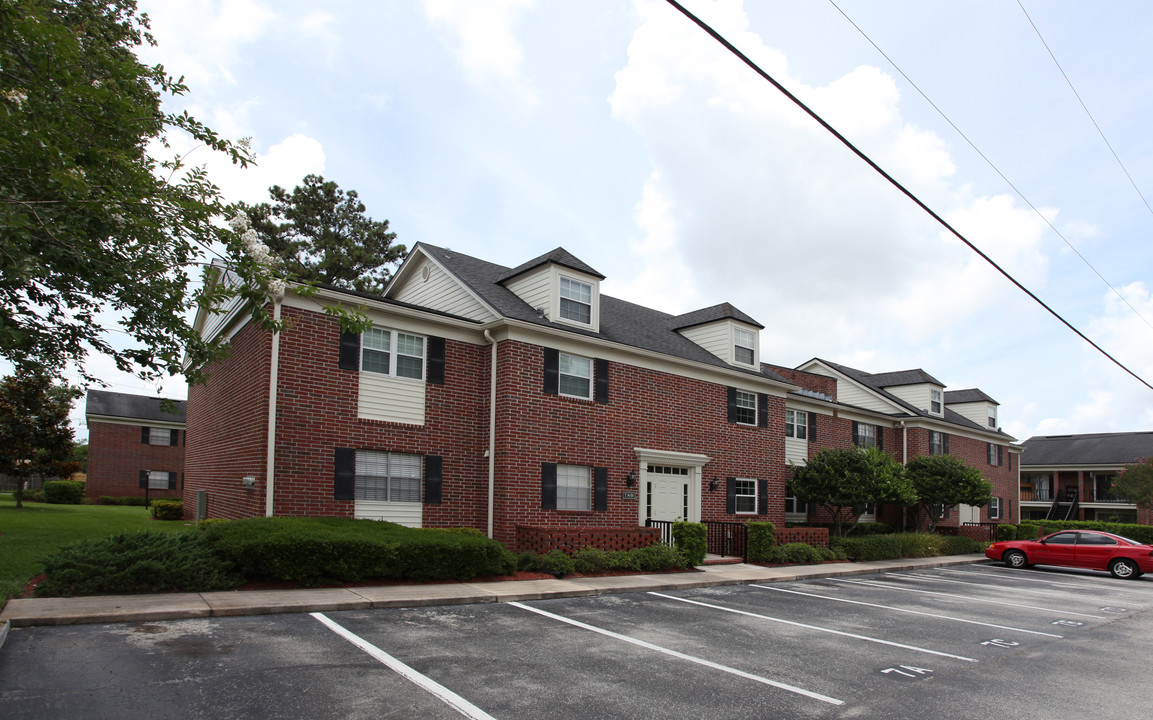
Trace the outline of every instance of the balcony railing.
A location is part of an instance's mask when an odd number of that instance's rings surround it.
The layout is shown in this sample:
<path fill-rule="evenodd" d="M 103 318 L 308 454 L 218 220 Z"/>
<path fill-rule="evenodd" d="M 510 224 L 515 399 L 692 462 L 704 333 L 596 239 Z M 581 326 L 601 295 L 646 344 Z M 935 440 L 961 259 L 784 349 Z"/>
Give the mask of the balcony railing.
<path fill-rule="evenodd" d="M 1053 493 L 1047 488 L 1034 488 L 1027 486 L 1022 486 L 1020 490 L 1020 501 L 1025 502 L 1044 502 L 1051 503 L 1054 499 Z M 1105 490 L 1095 488 L 1092 498 L 1083 498 L 1081 502 L 1087 502 L 1117 504 L 1133 504 L 1130 500 L 1114 493 L 1111 489 Z"/>
<path fill-rule="evenodd" d="M 1047 488 L 1035 488 L 1023 486 L 1020 491 L 1020 498 L 1022 502 L 1052 502 L 1054 498 L 1052 492 Z"/>

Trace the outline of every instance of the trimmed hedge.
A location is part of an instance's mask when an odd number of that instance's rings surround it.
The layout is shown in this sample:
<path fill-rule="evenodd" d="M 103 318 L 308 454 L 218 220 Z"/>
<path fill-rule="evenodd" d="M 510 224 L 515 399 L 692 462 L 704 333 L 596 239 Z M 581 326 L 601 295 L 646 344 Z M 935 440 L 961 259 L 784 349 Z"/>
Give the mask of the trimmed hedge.
<path fill-rule="evenodd" d="M 1036 523 L 1030 522 L 1023 522 L 1017 525 L 1017 532 L 1016 539 L 1021 540 L 1031 540 L 1037 538 L 1039 533 L 1040 528 Z"/>
<path fill-rule="evenodd" d="M 83 504 L 85 484 L 79 481 L 57 480 L 43 483 L 44 502 L 54 504 Z"/>
<path fill-rule="evenodd" d="M 1017 539 L 1017 527 L 1011 524 L 1005 523 L 996 525 L 997 539 L 999 541 L 1011 541 Z"/>
<path fill-rule="evenodd" d="M 768 559 L 776 544 L 775 533 L 775 527 L 771 522 L 763 521 L 749 521 L 747 525 L 748 535 L 746 555 L 749 562 L 778 562 Z"/>
<path fill-rule="evenodd" d="M 370 579 L 445 580 L 468 580 L 480 575 L 502 575 L 511 573 L 515 567 L 515 557 L 496 541 L 471 533 L 452 533 L 431 529 L 409 528 L 383 521 L 333 518 L 300 518 L 274 517 L 246 519 L 206 526 L 201 532 L 216 549 L 248 578 L 289 581 L 308 586 L 329 582 L 352 582 Z"/>
<path fill-rule="evenodd" d="M 149 508 L 150 515 L 155 519 L 166 521 L 183 520 L 183 501 L 174 499 L 172 500 L 154 500 Z"/>
<path fill-rule="evenodd" d="M 828 548 L 817 547 L 804 543 L 789 543 L 772 547 L 763 560 L 758 560 L 757 562 L 792 565 L 797 564 L 819 564 L 823 562 L 844 559 L 844 555 Z"/>
<path fill-rule="evenodd" d="M 674 546 L 683 559 L 685 567 L 694 567 L 700 565 L 704 562 L 707 552 L 707 530 L 705 524 L 677 521 L 673 523 L 672 533 Z"/>
<path fill-rule="evenodd" d="M 99 504 L 104 505 L 131 506 L 140 506 L 142 507 L 146 505 L 146 500 L 144 497 L 126 496 L 99 496 Z"/>
<path fill-rule="evenodd" d="M 682 569 L 686 567 L 684 559 L 675 549 L 663 544 L 654 545 L 623 551 L 606 551 L 594 548 L 585 548 L 569 555 L 559 550 L 554 550 L 546 555 L 529 552 L 521 553 L 517 559 L 517 569 L 527 571 L 543 571 L 559 576 L 577 573 L 586 574 L 617 570 L 652 572 L 674 569 Z"/>
<path fill-rule="evenodd" d="M 236 572 L 233 564 L 222 558 L 200 533 L 161 533 L 137 532 L 75 543 L 65 546 L 44 561 L 46 579 L 36 586 L 35 593 L 38 597 L 171 592 L 198 592 L 233 588 L 245 582 L 243 576 Z"/>

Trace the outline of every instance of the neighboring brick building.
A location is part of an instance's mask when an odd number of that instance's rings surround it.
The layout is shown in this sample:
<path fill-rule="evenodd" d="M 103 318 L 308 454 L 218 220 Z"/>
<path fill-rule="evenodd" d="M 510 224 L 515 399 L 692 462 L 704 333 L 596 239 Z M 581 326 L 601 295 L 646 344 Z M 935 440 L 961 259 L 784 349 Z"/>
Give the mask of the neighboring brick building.
<path fill-rule="evenodd" d="M 181 497 L 184 468 L 185 401 L 96 390 L 89 390 L 86 403 L 86 421 L 89 429 L 86 496 L 97 500 L 100 496 Z"/>
<path fill-rule="evenodd" d="M 805 416 L 805 436 L 846 447 L 854 441 L 854 422 L 884 424 L 895 449 L 900 419 L 910 415 L 909 441 L 939 425 L 951 427 L 960 450 L 977 437 L 1009 444 L 1011 437 L 950 416 L 939 422 L 904 411 L 852 407 L 837 400 L 839 377 L 763 365 L 760 358 L 759 323 L 727 303 L 675 316 L 600 294 L 602 275 L 561 248 L 512 269 L 419 242 L 380 296 L 324 288 L 308 299 L 290 293 L 275 307 L 290 328 L 275 336 L 254 325 L 240 306 L 197 318 L 197 329 L 207 337 L 228 336 L 232 349 L 227 359 L 208 369 L 209 383 L 189 389 L 186 510 L 191 517 L 201 490 L 207 518 L 270 515 L 327 515 L 386 519 L 416 526 L 472 526 L 512 546 L 532 544 L 542 528 L 577 539 L 613 528 L 635 528 L 648 518 L 743 521 L 754 517 L 785 524 L 788 458 L 811 451 L 804 436 L 797 445 L 797 411 Z M 345 334 L 321 304 L 359 307 L 373 323 L 364 334 Z M 611 542 L 630 542 L 635 533 L 619 533 Z"/>

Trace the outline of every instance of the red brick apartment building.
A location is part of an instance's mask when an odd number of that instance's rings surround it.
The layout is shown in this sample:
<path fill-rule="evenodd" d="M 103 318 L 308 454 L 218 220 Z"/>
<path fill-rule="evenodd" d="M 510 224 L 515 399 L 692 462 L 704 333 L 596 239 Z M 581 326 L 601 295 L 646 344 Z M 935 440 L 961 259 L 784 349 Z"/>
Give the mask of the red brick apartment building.
<path fill-rule="evenodd" d="M 600 294 L 601 274 L 561 248 L 512 269 L 419 242 L 380 296 L 325 288 L 309 299 L 289 292 L 274 308 L 291 327 L 274 335 L 253 324 L 241 306 L 196 318 L 200 333 L 229 338 L 229 359 L 208 368 L 209 382 L 189 390 L 185 498 L 190 517 L 200 498 L 204 516 L 319 515 L 382 519 L 424 527 L 471 526 L 511 546 L 536 527 L 559 533 L 637 528 L 647 520 L 804 520 L 805 512 L 785 492 L 789 461 L 802 463 L 820 447 L 878 443 L 902 459 L 945 448 L 985 470 L 1001 498 L 996 509 L 963 510 L 951 520 L 1011 520 L 1017 508 L 1013 439 L 977 416 L 998 405 L 976 390 L 945 398 L 943 386 L 921 371 L 891 374 L 916 378 L 910 384 L 816 360 L 794 370 L 765 365 L 760 359 L 759 322 L 726 303 L 677 316 Z M 363 334 L 346 334 L 321 306 L 335 303 L 361 308 L 373 323 Z"/>
<path fill-rule="evenodd" d="M 93 499 L 103 496 L 126 497 L 182 497 L 184 471 L 185 401 L 96 390 L 88 390 L 86 404 L 86 420 L 89 431 L 89 442 L 86 496 Z"/>

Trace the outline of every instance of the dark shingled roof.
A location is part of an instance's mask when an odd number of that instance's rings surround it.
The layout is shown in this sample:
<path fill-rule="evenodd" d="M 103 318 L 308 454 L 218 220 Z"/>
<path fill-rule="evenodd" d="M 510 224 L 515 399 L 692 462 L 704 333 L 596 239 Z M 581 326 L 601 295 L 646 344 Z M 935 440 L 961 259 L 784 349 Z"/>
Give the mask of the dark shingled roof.
<path fill-rule="evenodd" d="M 735 319 L 763 330 L 763 325 L 727 302 L 681 315 L 675 318 L 675 329 L 684 329 L 724 319 Z"/>
<path fill-rule="evenodd" d="M 574 256 L 562 247 L 558 247 L 552 251 L 527 262 L 507 272 L 499 278 L 497 282 L 504 282 L 548 263 L 554 263 L 602 279 L 604 276 Z"/>
<path fill-rule="evenodd" d="M 772 371 L 743 370 L 728 364 L 676 331 L 684 316 L 675 316 L 602 294 L 600 298 L 600 332 L 579 329 L 567 324 L 553 322 L 539 316 L 535 309 L 502 284 L 507 279 L 539 264 L 541 257 L 512 271 L 505 267 L 456 252 L 421 242 L 416 246 L 432 257 L 503 317 L 671 356 L 676 358 L 748 373 L 789 385 L 794 384 Z M 602 277 L 579 261 L 581 271 Z M 554 253 L 566 251 L 559 250 L 542 257 L 547 262 Z M 762 327 L 750 319 L 744 321 Z M 571 267 L 571 263 L 561 262 Z"/>
<path fill-rule="evenodd" d="M 944 400 L 946 404 L 954 404 L 978 402 L 987 402 L 996 405 L 1000 405 L 995 400 L 979 389 L 974 388 L 952 391 L 946 391 L 944 394 Z"/>
<path fill-rule="evenodd" d="M 874 374 L 862 373 L 868 376 L 872 385 L 881 388 L 929 383 L 937 385 L 943 388 L 944 384 L 927 373 L 923 369 L 915 369 Z"/>
<path fill-rule="evenodd" d="M 87 394 L 86 415 L 112 417 L 139 420 L 149 420 L 183 424 L 186 420 L 186 400 L 163 400 L 162 398 L 90 389 Z M 173 411 L 169 412 L 161 403 L 170 403 Z"/>
<path fill-rule="evenodd" d="M 1123 432 L 1092 434 L 1043 436 L 1031 437 L 1022 444 L 1025 450 L 1021 458 L 1021 466 L 1104 465 L 1122 465 L 1140 459 L 1153 456 L 1153 432 Z"/>

